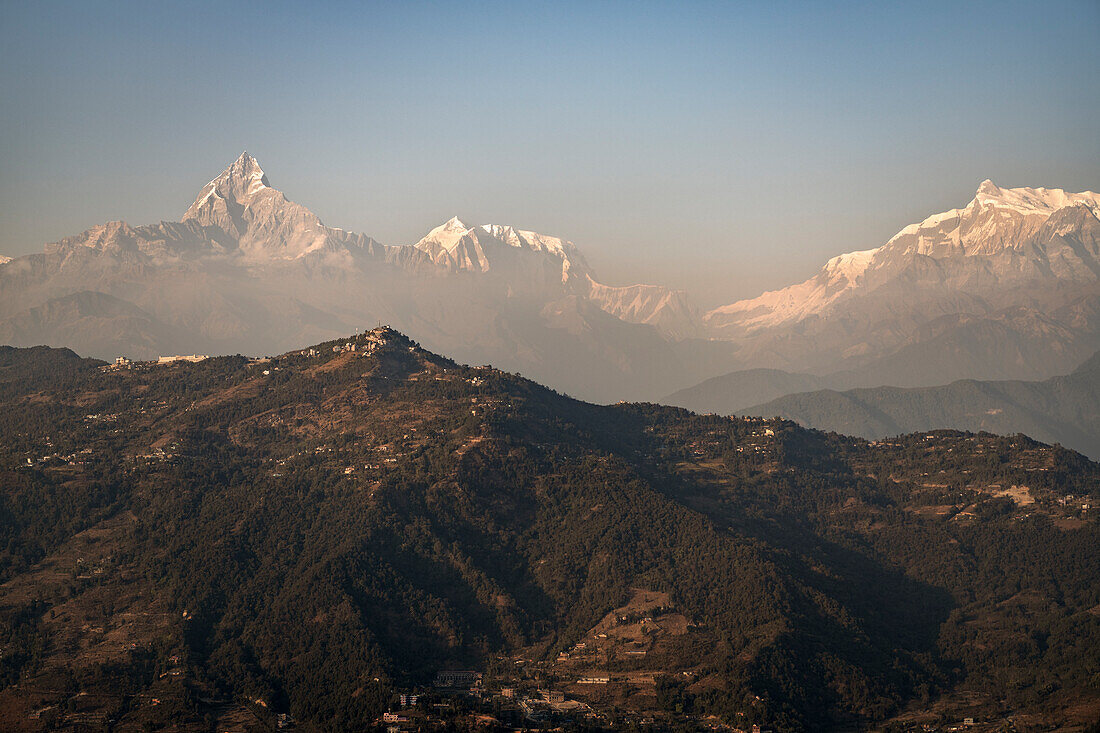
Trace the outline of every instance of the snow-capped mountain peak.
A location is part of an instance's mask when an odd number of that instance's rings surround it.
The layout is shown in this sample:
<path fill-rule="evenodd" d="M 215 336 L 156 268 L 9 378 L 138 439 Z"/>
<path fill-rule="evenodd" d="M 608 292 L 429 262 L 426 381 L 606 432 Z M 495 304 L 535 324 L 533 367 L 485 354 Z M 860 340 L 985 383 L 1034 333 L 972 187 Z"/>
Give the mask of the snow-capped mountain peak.
<path fill-rule="evenodd" d="M 361 249 L 369 239 L 325 227 L 309 209 L 290 201 L 279 191 L 271 187 L 263 170 L 253 156 L 243 153 L 218 176 L 205 185 L 179 222 L 164 222 L 154 225 L 134 227 L 120 220 L 93 227 L 80 234 L 46 245 L 47 252 L 69 251 L 75 248 L 95 250 L 105 253 L 140 252 L 159 261 L 176 260 L 180 257 L 240 257 L 253 263 L 296 259 L 317 251 L 344 253 L 351 249 Z"/>
<path fill-rule="evenodd" d="M 447 231 L 457 231 L 466 232 L 469 228 L 457 215 L 453 216 L 437 229 L 441 229 Z"/>
<path fill-rule="evenodd" d="M 245 151 L 220 174 L 205 185 L 194 202 L 184 215 L 183 220 L 203 218 L 204 209 L 213 208 L 218 200 L 229 201 L 238 204 L 245 205 L 255 196 L 266 189 L 272 190 L 266 175 L 255 158 Z"/>
<path fill-rule="evenodd" d="M 841 254 L 827 261 L 824 270 L 831 275 L 833 280 L 838 280 L 842 279 L 853 284 L 863 275 L 870 265 L 879 248 L 875 248 Z"/>
<path fill-rule="evenodd" d="M 976 196 L 999 196 L 1002 192 L 1000 188 L 992 180 L 987 178 L 979 184 L 979 186 L 976 192 Z"/>
<path fill-rule="evenodd" d="M 1027 288 L 1044 281 L 1095 282 L 1100 274 L 1100 252 L 1091 239 L 1100 226 L 1100 195 L 1090 191 L 1074 193 L 1059 189 L 1035 188 L 1002 188 L 987 178 L 979 185 L 973 199 L 966 206 L 931 215 L 919 223 L 906 226 L 881 247 L 842 254 L 828 260 L 818 274 L 804 282 L 717 308 L 705 316 L 708 322 L 717 328 L 756 330 L 830 313 L 841 303 L 870 292 L 903 291 L 912 299 L 926 298 L 930 292 L 962 293 L 965 298 L 979 297 L 978 288 L 999 293 L 1016 285 Z M 1080 207 L 1080 216 L 1071 216 Z"/>
<path fill-rule="evenodd" d="M 440 252 L 452 253 L 462 240 L 472 230 L 458 216 L 454 216 L 445 222 L 429 231 L 415 246 L 431 255 L 436 260 Z"/>
<path fill-rule="evenodd" d="M 559 258 L 563 264 L 563 280 L 579 263 L 587 273 L 587 266 L 572 242 L 526 230 L 518 230 L 509 225 L 489 224 L 469 227 L 456 216 L 432 230 L 414 246 L 429 254 L 436 263 L 448 263 L 456 269 L 489 271 L 492 250 L 506 247 Z"/>
<path fill-rule="evenodd" d="M 257 187 L 270 185 L 263 170 L 256 159 L 244 150 L 239 157 L 231 164 L 223 174 L 228 173 L 230 177 L 239 180 L 247 180 L 251 186 Z"/>
<path fill-rule="evenodd" d="M 948 230 L 960 230 L 964 221 L 973 222 L 985 212 L 992 212 L 994 219 L 1001 220 L 1008 216 L 1008 221 L 1020 217 L 1033 220 L 1031 226 L 1036 222 L 1044 220 L 1056 211 L 1069 206 L 1084 206 L 1100 219 L 1100 194 L 1090 191 L 1074 193 L 1059 189 L 1021 187 L 1017 188 L 1001 188 L 990 179 L 986 179 L 979 186 L 973 199 L 963 208 L 952 209 L 931 215 L 920 222 L 906 226 L 890 239 L 888 246 L 900 240 L 918 238 L 917 248 L 924 254 L 931 254 L 928 241 L 935 239 Z M 955 245 L 970 250 L 966 238 L 975 239 L 972 230 L 967 236 L 956 235 Z M 991 219 L 984 223 L 985 228 L 995 228 L 999 225 Z M 990 248 L 986 247 L 979 252 L 986 252 Z M 1000 221 L 999 226 L 1004 226 L 1005 221 Z"/>
<path fill-rule="evenodd" d="M 322 250 L 342 256 L 350 249 L 359 249 L 363 238 L 344 231 L 326 227 L 314 213 L 304 206 L 288 200 L 281 191 L 271 187 L 266 175 L 256 159 L 245 151 L 219 175 L 204 186 L 181 220 L 220 229 L 236 244 L 236 253 L 250 260 L 264 261 L 296 259 Z"/>
<path fill-rule="evenodd" d="M 568 241 L 527 230 L 517 230 L 510 226 L 486 224 L 479 228 L 493 238 L 513 247 L 551 254 L 568 260 L 577 253 L 575 245 Z"/>
<path fill-rule="evenodd" d="M 993 206 L 1014 211 L 1026 215 L 1047 215 L 1066 206 L 1085 205 L 1100 215 L 1100 195 L 1091 191 L 1072 193 L 1062 189 L 1032 188 L 1028 187 L 1012 188 L 1000 188 L 988 178 L 981 183 L 968 207 L 979 206 Z"/>

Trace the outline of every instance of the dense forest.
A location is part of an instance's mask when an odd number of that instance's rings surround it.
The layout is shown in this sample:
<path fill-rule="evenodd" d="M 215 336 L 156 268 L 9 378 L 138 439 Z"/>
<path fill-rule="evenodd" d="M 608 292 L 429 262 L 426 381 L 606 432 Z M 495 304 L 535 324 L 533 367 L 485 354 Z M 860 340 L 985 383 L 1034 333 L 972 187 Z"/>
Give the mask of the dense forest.
<path fill-rule="evenodd" d="M 192 364 L 111 366 L 54 349 L 0 349 L 0 714 L 16 728 L 38 730 L 89 722 L 117 727 L 217 729 L 236 704 L 287 714 L 308 730 L 369 728 L 399 690 L 426 688 L 441 669 L 495 670 L 514 655 L 550 664 L 641 588 L 660 594 L 688 625 L 649 655 L 653 682 L 635 697 L 655 710 L 783 730 L 899 725 L 909 711 L 968 696 L 1000 715 L 1023 712 L 1056 723 L 1068 708 L 1094 712 L 1100 699 L 1100 532 L 1091 512 L 1100 495 L 1100 466 L 1069 450 L 1015 437 L 940 431 L 875 442 L 808 430 L 786 421 L 716 417 L 649 404 L 590 405 L 489 367 L 466 367 L 422 350 L 398 332 L 381 329 L 263 361 L 223 356 Z"/>

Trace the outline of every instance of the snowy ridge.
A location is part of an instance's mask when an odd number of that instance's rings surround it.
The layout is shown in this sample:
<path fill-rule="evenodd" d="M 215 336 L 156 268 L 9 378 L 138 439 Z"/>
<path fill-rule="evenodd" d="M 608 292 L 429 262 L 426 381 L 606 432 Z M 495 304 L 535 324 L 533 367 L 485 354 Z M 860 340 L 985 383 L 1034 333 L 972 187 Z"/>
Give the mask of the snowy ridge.
<path fill-rule="evenodd" d="M 915 224 L 904 227 L 881 247 L 842 254 L 828 260 L 819 273 L 807 281 L 714 309 L 704 317 L 710 327 L 755 330 L 794 322 L 825 313 L 850 296 L 884 286 L 901 272 L 918 266 L 913 258 L 929 258 L 940 264 L 935 268 L 936 285 L 968 292 L 977 271 L 987 287 L 1003 287 L 1007 281 L 1048 278 L 1094 281 L 1100 268 L 1100 254 L 1087 247 L 1070 247 L 1052 237 L 1075 236 L 1082 226 L 1076 217 L 1059 214 L 1060 225 L 1052 231 L 1042 229 L 1058 212 L 1075 212 L 1094 222 L 1100 218 L 1100 195 L 1091 191 L 1077 193 L 1045 188 L 1001 188 L 988 179 L 982 182 L 968 206 L 934 214 Z"/>
<path fill-rule="evenodd" d="M 666 336 L 680 338 L 699 335 L 699 315 L 685 293 L 654 285 L 608 286 L 597 282 L 587 263 L 575 245 L 570 241 L 506 225 L 488 224 L 470 227 L 456 216 L 429 231 L 414 247 L 425 253 L 438 265 L 452 270 L 487 273 L 503 265 L 506 273 L 517 273 L 516 266 L 536 270 L 540 267 L 560 269 L 559 286 L 564 286 L 564 292 L 583 296 L 607 313 L 627 322 L 651 325 Z"/>
<path fill-rule="evenodd" d="M 495 239 L 500 240 L 516 248 L 526 249 L 537 252 L 543 252 L 564 258 L 570 256 L 568 251 L 575 252 L 576 248 L 571 242 L 525 230 L 516 230 L 506 225 L 481 225 L 481 229 Z"/>
<path fill-rule="evenodd" d="M 829 260 L 823 269 L 835 279 L 842 278 L 850 283 L 854 284 L 870 265 L 879 248 L 841 254 Z"/>
<path fill-rule="evenodd" d="M 377 247 L 395 257 L 413 254 L 426 257 L 442 270 L 481 273 L 493 272 L 519 285 L 553 281 L 562 293 L 583 295 L 608 313 L 629 322 L 650 324 L 669 334 L 682 335 L 698 331 L 698 315 L 682 293 L 659 286 L 640 285 L 621 288 L 599 285 L 584 258 L 572 241 L 500 224 L 469 225 L 456 215 L 432 229 L 413 246 Z M 238 242 L 237 254 L 254 261 L 297 259 L 317 252 L 336 257 L 355 247 L 359 236 L 326 226 L 309 210 L 286 199 L 281 192 L 271 187 L 262 169 L 254 157 L 244 153 L 221 174 L 207 184 L 184 216 L 185 221 L 217 226 Z"/>
<path fill-rule="evenodd" d="M 1094 214 L 1100 217 L 1100 194 L 1090 191 L 1075 193 L 1067 192 L 1062 189 L 1032 188 L 1025 187 L 1015 188 L 1000 188 L 987 178 L 979 187 L 973 200 L 970 205 L 991 205 L 999 208 L 1010 209 L 1026 215 L 1047 215 L 1067 206 L 1083 205 L 1089 208 Z"/>
<path fill-rule="evenodd" d="M 156 322 L 148 333 L 178 353 L 247 349 L 259 354 L 327 338 L 369 321 L 393 322 L 422 333 L 465 358 L 504 363 L 599 399 L 654 396 L 730 369 L 777 368 L 814 374 L 877 365 L 874 380 L 892 380 L 897 373 L 913 386 L 953 378 L 1032 378 L 1057 365 L 1076 364 L 1100 340 L 1100 196 L 1042 188 L 1006 189 L 985 180 L 966 206 L 936 214 L 904 229 L 882 246 L 832 256 L 809 280 L 700 314 L 684 293 L 656 285 L 611 286 L 600 283 L 574 243 L 501 223 L 471 226 L 455 216 L 412 244 L 384 245 L 363 235 L 324 225 L 314 213 L 271 186 L 259 162 L 245 152 L 200 190 L 181 221 L 139 226 L 109 221 L 0 267 L 0 308 L 10 319 L 30 308 L 92 288 L 109 300 L 94 304 L 129 349 L 161 349 L 134 332 L 115 301 L 129 303 Z M 56 326 L 99 356 L 105 328 L 88 328 L 63 308 Z M 33 343 L 46 343 L 45 326 L 26 337 Z"/>
<path fill-rule="evenodd" d="M 588 286 L 587 296 L 603 310 L 627 322 L 652 325 L 667 336 L 678 339 L 699 335 L 699 315 L 685 292 L 661 286 L 639 284 L 624 286 L 610 286 L 601 284 L 586 275 L 584 279 Z"/>
<path fill-rule="evenodd" d="M 580 271 L 588 272 L 588 268 L 578 250 L 572 242 L 526 230 L 518 230 L 508 225 L 488 224 L 470 227 L 455 216 L 443 224 L 433 229 L 413 246 L 429 255 L 436 264 L 459 270 L 487 272 L 492 268 L 492 251 L 522 250 L 539 255 L 548 256 L 560 261 L 563 284 Z"/>
<path fill-rule="evenodd" d="M 940 225 L 948 221 L 957 220 L 984 207 L 988 207 L 1025 216 L 1047 217 L 1054 212 L 1068 206 L 1080 205 L 1086 207 L 1100 219 L 1100 194 L 1090 191 L 1071 193 L 1062 189 L 1032 188 L 1027 187 L 1013 188 L 1000 188 L 989 179 L 985 179 L 979 186 L 972 201 L 962 209 L 954 209 L 931 215 L 919 223 L 906 226 L 891 238 L 890 242 Z"/>

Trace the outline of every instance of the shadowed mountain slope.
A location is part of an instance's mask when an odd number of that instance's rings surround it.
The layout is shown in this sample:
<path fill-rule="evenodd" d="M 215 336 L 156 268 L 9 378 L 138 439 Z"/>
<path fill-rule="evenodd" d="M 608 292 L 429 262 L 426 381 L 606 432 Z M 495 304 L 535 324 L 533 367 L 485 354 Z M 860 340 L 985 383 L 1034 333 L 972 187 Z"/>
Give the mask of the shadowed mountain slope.
<path fill-rule="evenodd" d="M 885 445 L 807 430 L 787 421 L 709 417 L 653 405 L 591 406 L 495 368 L 468 368 L 424 350 L 398 332 L 381 328 L 262 361 L 233 357 L 116 370 L 54 350 L 0 350 L 0 670 L 0 716 L 30 730 L 91 720 L 118 726 L 204 730 L 252 716 L 267 727 L 284 711 L 311 729 L 367 728 L 401 690 L 422 689 L 440 669 L 484 670 L 488 685 L 532 685 L 548 678 L 599 710 L 605 725 L 656 720 L 659 727 L 695 726 L 705 716 L 786 730 L 870 725 L 915 704 L 960 695 L 994 714 L 1027 710 L 1055 724 L 1096 708 L 1088 650 L 1100 643 L 1097 523 L 1057 501 L 1068 494 L 1087 498 L 1100 484 L 1100 467 L 1071 451 L 1015 438 L 947 432 L 907 436 Z M 659 598 L 653 622 L 606 619 L 638 597 Z M 997 494 L 1012 485 L 1026 508 Z M 607 685 L 574 684 L 599 673 Z"/>

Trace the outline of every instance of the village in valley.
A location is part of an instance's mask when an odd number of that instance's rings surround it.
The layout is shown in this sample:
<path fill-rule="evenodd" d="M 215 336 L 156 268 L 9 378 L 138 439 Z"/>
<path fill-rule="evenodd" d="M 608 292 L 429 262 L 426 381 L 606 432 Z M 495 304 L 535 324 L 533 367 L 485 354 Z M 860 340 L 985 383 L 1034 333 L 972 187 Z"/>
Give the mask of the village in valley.
<path fill-rule="evenodd" d="M 629 602 L 609 613 L 579 640 L 554 654 L 542 655 L 546 650 L 538 646 L 511 656 L 498 656 L 488 671 L 445 670 L 438 673 L 431 687 L 410 689 L 397 694 L 393 708 L 376 721 L 390 731 L 422 730 L 462 721 L 475 728 L 525 730 L 558 729 L 616 729 L 626 726 L 642 729 L 714 730 L 759 733 L 767 728 L 749 723 L 739 728 L 712 717 L 701 719 L 684 711 L 662 709 L 661 690 L 666 678 L 702 686 L 710 684 L 684 655 L 684 643 L 694 625 L 674 608 L 667 593 L 634 588 Z"/>

